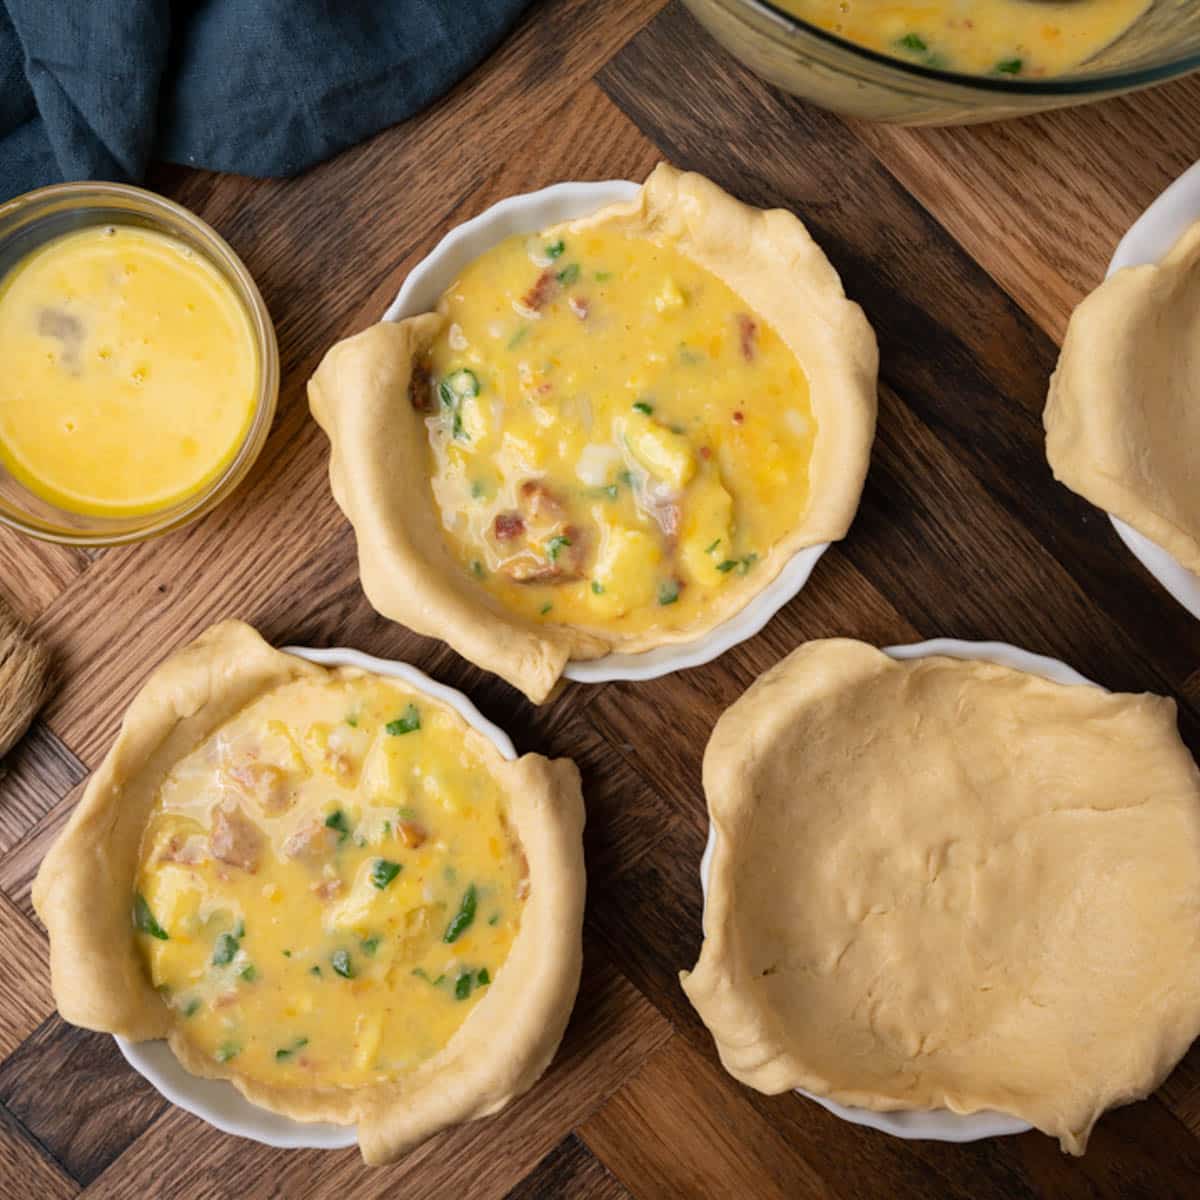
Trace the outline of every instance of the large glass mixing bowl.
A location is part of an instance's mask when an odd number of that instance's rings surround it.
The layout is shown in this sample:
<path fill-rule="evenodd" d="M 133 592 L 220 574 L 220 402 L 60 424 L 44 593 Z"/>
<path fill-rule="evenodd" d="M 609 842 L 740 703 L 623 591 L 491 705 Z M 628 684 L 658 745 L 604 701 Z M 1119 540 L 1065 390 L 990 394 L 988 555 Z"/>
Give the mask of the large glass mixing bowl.
<path fill-rule="evenodd" d="M 723 45 L 763 78 L 787 91 L 840 113 L 865 119 L 912 125 L 946 125 L 984 122 L 1089 102 L 1164 82 L 1200 67 L 1200 0 L 1155 0 L 1126 33 L 1070 74 L 1040 80 L 1014 80 L 952 73 L 894 59 L 857 46 L 788 14 L 766 0 L 684 0 L 693 13 Z"/>

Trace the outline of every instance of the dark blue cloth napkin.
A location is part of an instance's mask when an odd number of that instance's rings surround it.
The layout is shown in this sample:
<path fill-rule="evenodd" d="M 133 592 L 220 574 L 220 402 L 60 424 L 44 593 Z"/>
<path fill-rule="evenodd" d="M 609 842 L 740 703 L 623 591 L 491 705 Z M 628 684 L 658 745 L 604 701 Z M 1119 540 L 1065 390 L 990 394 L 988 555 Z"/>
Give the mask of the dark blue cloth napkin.
<path fill-rule="evenodd" d="M 529 0 L 43 0 L 0 0 L 0 199 L 63 179 L 141 180 L 151 158 L 262 177 L 295 173 L 422 109 L 447 90 L 496 45 Z"/>

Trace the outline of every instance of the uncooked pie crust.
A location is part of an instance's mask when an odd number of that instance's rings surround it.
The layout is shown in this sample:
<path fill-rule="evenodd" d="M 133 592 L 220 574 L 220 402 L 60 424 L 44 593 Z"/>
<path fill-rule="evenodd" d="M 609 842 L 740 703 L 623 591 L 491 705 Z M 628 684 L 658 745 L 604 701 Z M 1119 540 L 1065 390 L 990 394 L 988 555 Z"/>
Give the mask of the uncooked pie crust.
<path fill-rule="evenodd" d="M 1176 731 L 1172 700 L 1062 685 L 990 663 L 936 657 L 901 663 L 855 640 L 807 643 L 757 681 L 718 721 L 704 759 L 704 786 L 717 839 L 710 875 L 702 953 L 683 986 L 714 1036 L 725 1067 L 741 1081 L 769 1094 L 795 1088 L 873 1110 L 946 1108 L 958 1114 L 994 1109 L 1020 1117 L 1082 1154 L 1092 1125 L 1105 1109 L 1146 1096 L 1162 1081 L 1200 1031 L 1200 775 Z"/>
<path fill-rule="evenodd" d="M 155 992 L 136 942 L 131 913 L 141 836 L 161 781 L 173 765 L 233 715 L 261 694 L 295 679 L 324 677 L 326 669 L 273 649 L 248 625 L 232 621 L 215 626 L 158 666 L 129 706 L 118 737 L 40 868 L 32 893 L 36 910 L 49 931 L 52 988 L 60 1014 L 70 1023 L 138 1041 L 165 1037 L 184 1066 L 199 1076 L 227 1078 L 252 1102 L 297 1120 L 357 1124 L 361 1151 L 369 1164 L 392 1160 L 444 1127 L 496 1112 L 534 1083 L 551 1061 L 566 1025 L 579 982 L 585 880 L 581 838 L 584 814 L 578 771 L 569 760 L 530 755 L 508 762 L 480 735 L 480 749 L 509 801 L 508 815 L 528 861 L 530 890 L 509 956 L 485 995 L 444 1048 L 403 1078 L 363 1087 L 274 1087 L 240 1076 L 233 1063 L 221 1065 L 203 1055 L 175 1030 L 178 1018 Z"/>
<path fill-rule="evenodd" d="M 423 417 L 406 400 L 414 361 L 436 337 L 444 319 L 436 313 L 374 326 L 332 347 L 308 385 L 311 410 L 331 441 L 330 479 L 334 497 L 355 528 L 363 588 L 374 609 L 420 633 L 445 640 L 467 659 L 503 677 L 539 704 L 553 691 L 569 659 L 595 659 L 616 650 L 632 654 L 671 642 L 695 640 L 738 611 L 775 578 L 798 549 L 844 537 L 854 516 L 866 473 L 875 424 L 877 353 L 874 335 L 858 305 L 846 299 L 838 275 L 796 216 L 782 210 L 763 211 L 740 203 L 705 178 L 661 164 L 634 198 L 562 227 L 565 233 L 601 226 L 630 235 L 662 238 L 725 282 L 774 327 L 807 373 L 818 432 L 810 465 L 811 504 L 799 526 L 773 546 L 746 581 L 732 581 L 714 599 L 704 624 L 673 632 L 603 636 L 567 626 L 532 622 L 509 610 L 463 572 L 445 541 L 429 483 L 428 438 Z"/>

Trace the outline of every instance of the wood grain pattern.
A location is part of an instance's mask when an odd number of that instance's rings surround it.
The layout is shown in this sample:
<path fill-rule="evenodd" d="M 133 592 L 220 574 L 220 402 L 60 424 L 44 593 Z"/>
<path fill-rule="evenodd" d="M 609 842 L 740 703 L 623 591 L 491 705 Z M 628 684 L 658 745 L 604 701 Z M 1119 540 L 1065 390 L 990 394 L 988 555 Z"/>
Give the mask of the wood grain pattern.
<path fill-rule="evenodd" d="M 675 0 L 541 0 L 488 63 L 425 114 L 294 180 L 259 181 L 160 167 L 150 183 L 212 221 L 249 263 L 277 323 L 284 373 L 278 416 L 262 458 L 237 496 L 196 526 L 153 543 L 85 555 L 0 534 L 0 592 L 47 637 L 63 675 L 58 693 L 0 777 L 0 1200 L 89 1196 L 162 1200 L 374 1196 L 555 1198 L 780 1197 L 994 1200 L 1195 1197 L 1200 1170 L 1200 1046 L 1153 1098 L 1104 1117 L 1082 1162 L 1038 1134 L 959 1146 L 898 1140 L 850 1125 L 794 1094 L 766 1097 L 726 1076 L 677 979 L 699 951 L 702 901 L 697 869 L 708 829 L 699 771 L 711 724 L 755 677 L 806 638 L 849 634 L 882 645 L 938 635 L 1007 639 L 1063 658 L 1106 685 L 1175 695 L 1186 740 L 1200 750 L 1200 630 L 1127 555 L 1103 517 L 1053 482 L 1043 456 L 1040 413 L 1069 309 L 1093 283 L 1130 220 L 1200 151 L 1200 82 L 1012 124 L 975 129 L 910 131 L 848 123 L 774 91 L 723 54 Z M 804 217 L 877 329 L 883 358 L 879 434 L 861 510 L 850 537 L 823 557 L 808 586 L 756 637 L 704 667 L 641 685 L 568 686 L 542 709 L 435 643 L 381 619 L 360 594 L 353 537 L 327 491 L 327 444 L 306 413 L 304 382 L 332 341 L 375 320 L 414 265 L 448 229 L 504 196 L 566 178 L 643 177 L 660 156 L 705 172 L 748 202 L 784 205 Z M 113 737 L 127 699 L 168 649 L 225 616 L 246 617 L 278 644 L 345 645 L 407 660 L 464 691 L 525 750 L 576 758 L 588 803 L 584 985 L 562 1051 L 545 1079 L 498 1118 L 444 1133 L 395 1166 L 368 1171 L 354 1152 L 281 1151 L 229 1138 L 167 1103 L 125 1065 L 110 1038 L 67 1027 L 53 1012 L 46 982 L 46 942 L 28 901 L 33 872 Z"/>

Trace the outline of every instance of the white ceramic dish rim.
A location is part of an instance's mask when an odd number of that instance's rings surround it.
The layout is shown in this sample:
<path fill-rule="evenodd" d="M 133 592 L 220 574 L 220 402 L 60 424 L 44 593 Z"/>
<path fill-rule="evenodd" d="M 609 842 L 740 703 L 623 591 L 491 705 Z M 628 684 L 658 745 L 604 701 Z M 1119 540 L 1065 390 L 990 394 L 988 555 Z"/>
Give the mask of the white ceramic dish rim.
<path fill-rule="evenodd" d="M 991 1111 L 962 1115 L 945 1110 L 905 1110 L 882 1112 L 842 1104 L 797 1088 L 799 1094 L 812 1100 L 842 1119 L 905 1139 L 965 1142 L 1025 1132 L 1032 1128 L 1028 1123 L 1012 1115 Z M 896 659 L 911 659 L 942 655 L 961 659 L 986 661 L 1036 674 L 1062 684 L 1099 687 L 1059 660 L 1038 655 L 1006 643 L 996 642 L 972 642 L 953 639 L 934 639 L 918 643 L 884 648 L 883 652 Z M 709 870 L 717 841 L 716 828 L 710 823 L 708 840 L 700 864 L 701 886 L 706 900 Z"/>
<path fill-rule="evenodd" d="M 1106 278 L 1125 268 L 1159 261 L 1171 248 L 1186 229 L 1200 217 L 1200 163 L 1196 163 L 1167 188 L 1147 209 L 1129 230 L 1119 244 L 1107 270 Z M 1200 578 L 1186 568 L 1164 549 L 1120 519 L 1110 514 L 1110 519 L 1120 538 L 1151 575 L 1194 617 L 1200 619 Z"/>
<path fill-rule="evenodd" d="M 356 1127 L 317 1122 L 305 1124 L 252 1104 L 226 1080 L 200 1078 L 186 1071 L 163 1040 L 134 1043 L 118 1036 L 115 1040 L 123 1056 L 164 1098 L 221 1131 L 278 1148 L 340 1149 L 356 1144 Z M 445 703 L 457 711 L 471 727 L 490 740 L 505 759 L 514 760 L 518 757 L 510 739 L 500 728 L 485 718 L 463 694 L 435 681 L 416 668 L 405 663 L 377 658 L 348 648 L 316 649 L 288 646 L 283 651 L 324 666 L 352 667 L 401 681 Z"/>
<path fill-rule="evenodd" d="M 449 231 L 436 246 L 409 274 L 396 298 L 382 316 L 385 321 L 397 321 L 435 309 L 443 292 L 474 259 L 498 242 L 511 235 L 533 233 L 548 226 L 587 215 L 610 204 L 630 199 L 640 189 L 638 184 L 623 179 L 598 182 L 567 182 L 503 199 L 474 218 Z M 771 582 L 739 611 L 707 634 L 687 642 L 661 646 L 639 654 L 610 654 L 594 660 L 569 662 L 563 673 L 566 678 L 583 683 L 647 680 L 712 661 L 733 646 L 756 635 L 784 605 L 802 589 L 829 542 L 800 549 Z"/>

